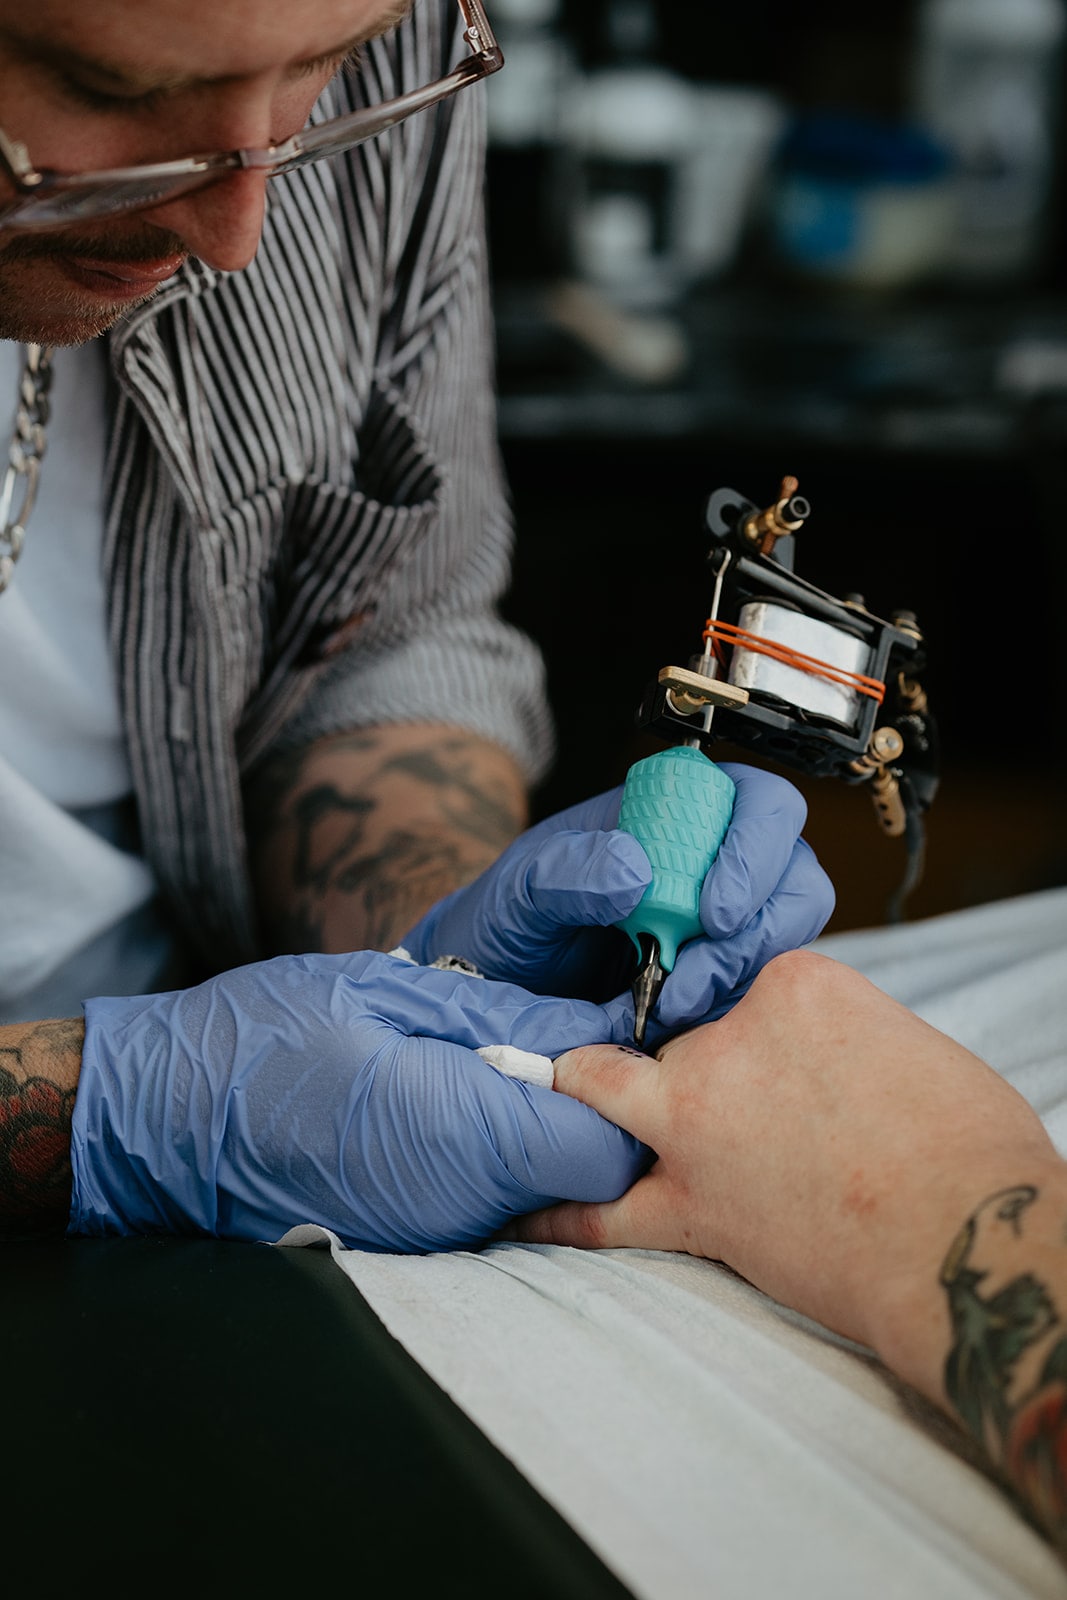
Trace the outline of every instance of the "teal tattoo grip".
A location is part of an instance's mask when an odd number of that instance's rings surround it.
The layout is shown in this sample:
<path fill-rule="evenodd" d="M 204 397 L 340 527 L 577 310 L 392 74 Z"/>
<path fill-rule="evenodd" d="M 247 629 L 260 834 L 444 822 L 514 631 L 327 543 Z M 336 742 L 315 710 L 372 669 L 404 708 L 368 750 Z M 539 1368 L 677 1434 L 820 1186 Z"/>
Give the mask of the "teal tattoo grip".
<path fill-rule="evenodd" d="M 632 834 L 644 848 L 653 868 L 653 879 L 635 910 L 619 923 L 642 956 L 639 934 L 651 934 L 659 943 L 659 965 L 664 973 L 672 971 L 680 945 L 703 932 L 698 905 L 703 881 L 717 855 L 729 825 L 736 788 L 728 775 L 697 748 L 679 745 L 636 762 L 627 775 L 617 827 Z"/>

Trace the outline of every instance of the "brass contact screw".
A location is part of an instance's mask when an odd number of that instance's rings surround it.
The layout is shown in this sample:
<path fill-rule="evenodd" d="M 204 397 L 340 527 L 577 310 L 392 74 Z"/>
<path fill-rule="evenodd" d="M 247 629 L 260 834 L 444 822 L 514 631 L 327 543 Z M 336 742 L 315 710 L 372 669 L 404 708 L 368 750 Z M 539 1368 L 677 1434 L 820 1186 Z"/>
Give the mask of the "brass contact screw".
<path fill-rule="evenodd" d="M 743 525 L 744 536 L 758 546 L 760 554 L 769 556 L 778 538 L 797 532 L 810 514 L 810 506 L 807 500 L 798 495 L 798 479 L 787 475 L 782 481 L 777 501 L 759 513 L 750 514 Z"/>

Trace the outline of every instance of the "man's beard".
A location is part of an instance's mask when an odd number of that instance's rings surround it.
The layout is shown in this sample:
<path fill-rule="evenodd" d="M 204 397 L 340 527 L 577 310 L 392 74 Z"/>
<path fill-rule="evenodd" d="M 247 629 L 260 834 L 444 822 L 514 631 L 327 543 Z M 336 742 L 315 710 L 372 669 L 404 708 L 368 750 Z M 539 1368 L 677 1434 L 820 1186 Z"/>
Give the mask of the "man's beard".
<path fill-rule="evenodd" d="M 181 238 L 166 230 L 141 224 L 136 230 L 119 232 L 57 232 L 0 235 L 0 339 L 56 345 L 76 345 L 101 335 L 157 292 L 156 285 L 135 302 L 126 298 L 111 307 L 102 297 L 83 292 L 62 271 L 63 258 L 77 257 L 101 263 L 152 263 L 187 253 Z"/>

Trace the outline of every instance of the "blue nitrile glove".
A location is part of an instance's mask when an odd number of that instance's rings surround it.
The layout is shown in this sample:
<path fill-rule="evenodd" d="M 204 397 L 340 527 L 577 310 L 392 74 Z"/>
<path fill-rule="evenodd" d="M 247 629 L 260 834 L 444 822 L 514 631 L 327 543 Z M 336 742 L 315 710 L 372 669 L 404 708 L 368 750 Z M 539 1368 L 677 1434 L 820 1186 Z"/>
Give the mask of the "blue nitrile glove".
<path fill-rule="evenodd" d="M 488 978 L 521 984 L 531 992 L 603 1000 L 625 987 L 631 948 L 624 936 L 611 927 L 633 909 L 651 880 L 651 867 L 645 851 L 631 834 L 615 831 L 622 789 L 616 789 L 556 814 L 521 834 L 480 877 L 437 903 L 400 941 L 416 961 L 428 963 L 443 956 L 460 956 Z"/>
<path fill-rule="evenodd" d="M 696 1025 L 723 1016 L 749 988 L 764 965 L 777 954 L 806 945 L 819 935 L 834 910 L 834 886 L 800 833 L 808 816 L 805 799 L 790 782 L 770 772 L 724 761 L 721 766 L 737 786 L 731 823 L 702 888 L 698 912 L 708 937 L 693 940 L 682 946 L 673 970 L 664 983 L 646 1031 L 645 1047 L 653 1050 L 667 1038 Z M 607 1004 L 615 1035 L 634 1012 L 630 995 Z"/>
<path fill-rule="evenodd" d="M 318 1222 L 355 1248 L 401 1252 L 467 1247 L 484 1242 L 512 1217 L 564 1198 L 606 1200 L 622 1194 L 647 1165 L 651 1154 L 638 1142 L 571 1098 L 506 1077 L 473 1052 L 481 1045 L 502 1043 L 551 1057 L 572 1046 L 611 1038 L 606 1015 L 594 1005 L 538 997 L 466 974 L 416 967 L 382 954 L 364 952 L 346 956 L 292 955 L 236 969 L 189 990 L 132 998 L 97 998 L 85 1004 L 86 1033 L 72 1129 L 73 1195 L 69 1233 L 184 1232 L 271 1242 L 297 1222 Z"/>
<path fill-rule="evenodd" d="M 617 788 L 546 819 L 519 837 L 478 879 L 437 903 L 400 942 L 420 962 L 458 955 L 492 978 L 518 983 L 535 993 L 580 996 L 602 1002 L 616 995 L 609 1008 L 617 1037 L 631 1037 L 623 1021 L 627 1006 L 632 1031 L 633 1006 L 627 988 L 633 969 L 632 945 L 613 925 L 635 908 L 652 876 L 648 858 L 634 837 L 615 830 L 623 789 Z M 730 828 L 702 889 L 700 915 L 709 937 L 686 944 L 661 993 L 646 1037 L 650 1046 L 684 1026 L 720 1016 L 744 993 L 769 958 L 809 942 L 822 930 L 834 907 L 833 887 L 800 834 L 806 820 L 806 804 L 796 787 L 778 775 L 745 765 L 722 763 L 737 787 Z"/>

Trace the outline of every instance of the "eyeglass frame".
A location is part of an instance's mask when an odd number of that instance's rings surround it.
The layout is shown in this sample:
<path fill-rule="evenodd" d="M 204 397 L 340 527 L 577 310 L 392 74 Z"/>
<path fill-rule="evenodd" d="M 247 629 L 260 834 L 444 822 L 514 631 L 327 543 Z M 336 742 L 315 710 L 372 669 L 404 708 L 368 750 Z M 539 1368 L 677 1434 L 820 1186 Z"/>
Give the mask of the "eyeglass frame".
<path fill-rule="evenodd" d="M 98 219 L 149 209 L 210 185 L 230 172 L 255 171 L 271 178 L 352 149 L 419 111 L 432 106 L 501 69 L 505 59 L 479 0 L 456 0 L 464 23 L 463 35 L 472 53 L 442 78 L 371 107 L 362 108 L 314 127 L 306 127 L 280 145 L 187 157 L 173 161 L 74 174 L 33 167 L 26 147 L 0 130 L 0 171 L 16 188 L 16 198 L 0 208 L 0 232 L 13 226 L 22 231 L 44 231 L 78 221 Z M 115 185 L 175 180 L 176 186 L 160 199 L 122 203 L 120 196 L 106 209 L 79 209 L 73 202 L 81 191 L 88 203 L 94 191 Z M 33 212 L 57 197 L 67 197 L 67 206 L 49 220 L 33 222 Z"/>

